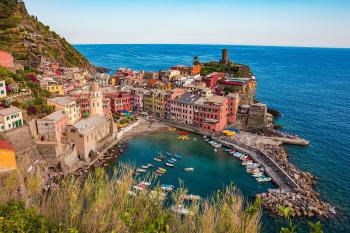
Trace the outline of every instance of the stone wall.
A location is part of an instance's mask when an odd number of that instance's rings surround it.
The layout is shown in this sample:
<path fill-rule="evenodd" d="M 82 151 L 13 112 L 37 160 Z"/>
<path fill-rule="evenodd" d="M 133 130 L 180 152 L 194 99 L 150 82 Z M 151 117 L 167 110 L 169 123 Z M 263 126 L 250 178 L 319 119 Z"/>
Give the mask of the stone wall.
<path fill-rule="evenodd" d="M 262 128 L 266 127 L 267 115 L 267 106 L 264 104 L 258 103 L 256 104 L 252 104 L 250 107 L 247 124 L 248 129 L 249 128 Z"/>

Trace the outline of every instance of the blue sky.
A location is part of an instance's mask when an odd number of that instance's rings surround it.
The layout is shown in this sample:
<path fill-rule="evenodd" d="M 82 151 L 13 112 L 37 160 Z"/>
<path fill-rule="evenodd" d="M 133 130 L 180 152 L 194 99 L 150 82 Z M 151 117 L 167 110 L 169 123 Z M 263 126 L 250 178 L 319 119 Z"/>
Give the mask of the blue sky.
<path fill-rule="evenodd" d="M 220 44 L 298 46 L 331 47 L 350 47 L 350 0 L 186 0 L 50 0 L 25 0 L 29 13 L 36 16 L 44 23 L 48 25 L 59 34 L 74 44 L 100 44 L 107 43 L 126 44 L 131 43 L 135 44 L 149 43 L 153 44 L 162 43 L 167 44 L 171 43 L 184 44 Z"/>

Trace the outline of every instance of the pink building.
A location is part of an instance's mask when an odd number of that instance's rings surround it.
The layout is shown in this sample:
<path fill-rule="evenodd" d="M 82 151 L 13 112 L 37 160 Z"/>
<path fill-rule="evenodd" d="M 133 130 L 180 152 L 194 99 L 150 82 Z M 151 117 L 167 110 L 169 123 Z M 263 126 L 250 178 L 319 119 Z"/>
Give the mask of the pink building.
<path fill-rule="evenodd" d="M 225 128 L 228 122 L 228 98 L 221 96 L 212 96 L 210 97 L 202 97 L 195 101 L 194 108 L 193 121 L 194 125 L 208 132 L 216 133 L 219 132 Z"/>
<path fill-rule="evenodd" d="M 37 120 L 38 133 L 41 141 L 58 142 L 62 142 L 66 136 L 66 128 L 69 123 L 69 121 L 68 117 L 64 112 L 64 110 L 59 110 L 41 119 Z"/>
<path fill-rule="evenodd" d="M 182 95 L 179 97 L 170 102 L 170 113 L 171 111 L 170 118 L 171 120 L 177 123 L 189 125 L 193 125 L 193 118 L 194 116 L 193 111 L 194 103 L 200 98 L 200 94 L 185 93 L 187 94 Z"/>
<path fill-rule="evenodd" d="M 114 92 L 112 93 L 103 93 L 103 97 L 107 99 L 109 99 L 111 110 L 114 114 L 115 113 L 126 110 L 129 111 L 131 111 L 131 104 L 130 97 L 130 93 L 126 92 Z"/>
<path fill-rule="evenodd" d="M 9 53 L 4 51 L 0 51 L 0 66 L 1 66 L 5 68 L 10 68 L 10 69 L 14 68 L 14 61 L 13 56 Z"/>
<path fill-rule="evenodd" d="M 143 98 L 145 91 L 145 89 L 141 88 L 132 88 L 130 91 L 130 101 L 131 109 L 134 111 L 143 111 Z"/>
<path fill-rule="evenodd" d="M 230 93 L 226 96 L 228 99 L 228 123 L 230 124 L 235 122 L 236 120 L 237 113 L 239 104 L 239 94 L 237 93 Z"/>
<path fill-rule="evenodd" d="M 203 80 L 206 84 L 206 85 L 208 88 L 212 88 L 216 86 L 220 78 L 221 80 L 225 75 L 225 73 L 219 72 L 214 72 L 206 76 Z"/>

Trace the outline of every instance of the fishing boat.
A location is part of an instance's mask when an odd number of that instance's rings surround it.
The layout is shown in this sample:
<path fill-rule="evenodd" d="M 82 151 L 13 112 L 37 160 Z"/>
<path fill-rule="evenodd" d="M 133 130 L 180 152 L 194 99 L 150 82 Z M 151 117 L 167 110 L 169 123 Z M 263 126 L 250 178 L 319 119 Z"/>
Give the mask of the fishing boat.
<path fill-rule="evenodd" d="M 255 179 L 259 182 L 267 182 L 271 181 L 271 178 L 269 177 L 259 177 Z"/>
<path fill-rule="evenodd" d="M 184 168 L 184 171 L 188 172 L 193 171 L 194 171 L 194 168 L 190 167 L 188 168 Z"/>
<path fill-rule="evenodd" d="M 158 170 L 165 172 L 167 171 L 165 168 L 159 167 Z"/>
<path fill-rule="evenodd" d="M 166 166 L 171 167 L 172 167 L 172 168 L 176 166 L 172 163 L 167 163 L 169 162 L 165 163 Z"/>
<path fill-rule="evenodd" d="M 182 157 L 176 154 L 173 156 L 177 159 L 182 159 Z"/>
<path fill-rule="evenodd" d="M 159 162 L 163 161 L 157 157 L 153 159 L 156 161 Z"/>
<path fill-rule="evenodd" d="M 135 172 L 144 173 L 147 171 L 145 169 L 139 168 L 135 170 L 137 171 Z"/>
<path fill-rule="evenodd" d="M 174 162 L 178 161 L 174 158 L 169 159 L 172 160 Z"/>
<path fill-rule="evenodd" d="M 181 195 L 181 199 L 186 200 L 194 201 L 199 200 L 202 198 L 198 195 L 194 195 L 190 194 L 191 195 Z"/>
<path fill-rule="evenodd" d="M 172 191 L 174 188 L 174 186 L 172 185 L 161 185 L 161 189 L 165 191 Z"/>
<path fill-rule="evenodd" d="M 182 215 L 193 214 L 192 211 L 189 210 L 185 208 L 184 207 L 183 205 L 179 205 L 177 206 L 172 206 L 171 209 L 172 212 Z"/>

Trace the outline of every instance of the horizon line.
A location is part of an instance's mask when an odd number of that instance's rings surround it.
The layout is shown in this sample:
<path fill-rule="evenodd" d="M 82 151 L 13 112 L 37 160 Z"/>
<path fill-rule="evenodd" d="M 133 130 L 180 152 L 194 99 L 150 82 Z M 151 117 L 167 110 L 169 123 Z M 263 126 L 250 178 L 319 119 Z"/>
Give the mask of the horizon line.
<path fill-rule="evenodd" d="M 83 45 L 190 45 L 211 46 L 236 46 L 257 47 L 275 47 L 296 48 L 307 48 L 328 49 L 350 49 L 350 47 L 339 47 L 333 46 L 335 47 L 329 46 L 331 47 L 325 46 L 312 46 L 304 45 L 306 46 L 290 45 L 266 45 L 262 44 L 258 45 L 248 44 L 211 44 L 191 43 L 71 43 L 73 46 L 78 45 L 76 46 Z"/>

